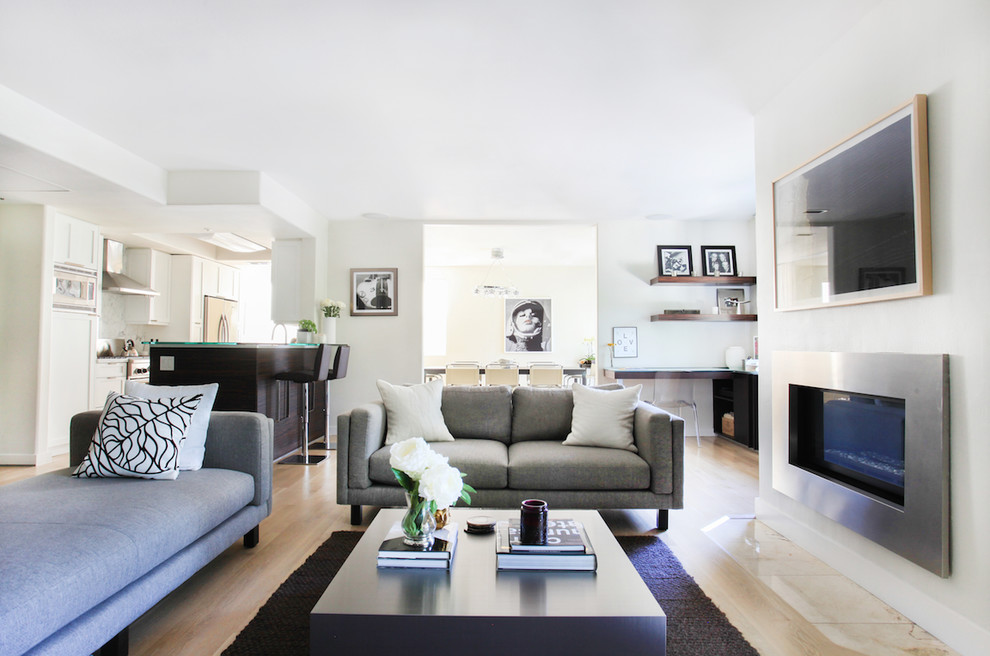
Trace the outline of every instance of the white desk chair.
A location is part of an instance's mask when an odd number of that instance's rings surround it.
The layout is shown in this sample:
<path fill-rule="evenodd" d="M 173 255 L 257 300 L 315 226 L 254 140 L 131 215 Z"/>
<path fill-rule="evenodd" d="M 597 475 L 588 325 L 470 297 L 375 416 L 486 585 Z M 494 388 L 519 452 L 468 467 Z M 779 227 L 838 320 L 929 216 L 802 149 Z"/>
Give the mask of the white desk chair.
<path fill-rule="evenodd" d="M 559 387 L 563 385 L 563 366 L 556 363 L 532 363 L 529 368 L 529 385 L 535 386 Z"/>
<path fill-rule="evenodd" d="M 465 362 L 457 362 L 446 365 L 445 376 L 447 385 L 464 385 L 481 386 L 480 365 L 476 362 L 471 363 Z"/>
<path fill-rule="evenodd" d="M 654 378 L 654 384 L 653 405 L 666 409 L 679 409 L 683 407 L 691 407 L 693 410 L 696 433 L 697 446 L 701 447 L 700 436 L 700 428 L 697 404 L 694 399 L 693 391 L 694 379 Z M 662 394 L 658 394 L 658 388 L 662 387 Z"/>
<path fill-rule="evenodd" d="M 508 385 L 514 387 L 519 385 L 519 369 L 518 364 L 510 362 L 492 362 L 485 366 L 485 385 Z"/>

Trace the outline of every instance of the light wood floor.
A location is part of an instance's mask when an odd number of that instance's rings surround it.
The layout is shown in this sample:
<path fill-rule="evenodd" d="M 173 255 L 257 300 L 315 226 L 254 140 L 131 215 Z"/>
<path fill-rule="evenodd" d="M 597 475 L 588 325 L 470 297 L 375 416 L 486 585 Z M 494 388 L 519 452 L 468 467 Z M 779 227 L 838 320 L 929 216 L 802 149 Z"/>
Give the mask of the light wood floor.
<path fill-rule="evenodd" d="M 261 524 L 261 544 L 251 551 L 235 544 L 140 619 L 131 628 L 131 655 L 206 656 L 221 653 L 284 579 L 335 530 L 362 530 L 349 524 L 349 507 L 335 504 L 335 451 L 329 458 L 317 466 L 276 465 L 274 481 L 274 513 Z M 835 646 L 812 625 L 746 571 L 701 531 L 704 527 L 724 516 L 752 514 L 758 490 L 758 454 L 721 438 L 703 438 L 700 449 L 693 440 L 686 440 L 685 509 L 670 512 L 670 529 L 662 535 L 687 570 L 763 656 L 838 655 L 858 653 Z M 655 511 L 605 511 L 601 513 L 615 534 L 654 533 Z M 0 485 L 65 466 L 67 458 L 43 467 L 0 467 Z M 374 518 L 375 511 L 366 507 L 364 527 Z"/>

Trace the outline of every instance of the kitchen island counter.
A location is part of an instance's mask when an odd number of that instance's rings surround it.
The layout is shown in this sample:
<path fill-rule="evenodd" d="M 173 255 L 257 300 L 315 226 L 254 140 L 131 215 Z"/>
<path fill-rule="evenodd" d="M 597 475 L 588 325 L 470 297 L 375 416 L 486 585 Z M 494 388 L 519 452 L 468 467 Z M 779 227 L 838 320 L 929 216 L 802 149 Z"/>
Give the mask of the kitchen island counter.
<path fill-rule="evenodd" d="M 301 385 L 275 380 L 273 375 L 287 371 L 311 370 L 318 344 L 286 344 L 207 342 L 152 342 L 148 344 L 151 358 L 150 383 L 154 385 L 193 385 L 216 382 L 219 386 L 214 410 L 242 410 L 259 412 L 273 419 L 275 424 L 274 456 L 279 459 L 301 447 L 300 437 L 303 402 Z M 316 385 L 311 404 L 309 442 L 324 437 L 326 421 L 325 385 Z"/>

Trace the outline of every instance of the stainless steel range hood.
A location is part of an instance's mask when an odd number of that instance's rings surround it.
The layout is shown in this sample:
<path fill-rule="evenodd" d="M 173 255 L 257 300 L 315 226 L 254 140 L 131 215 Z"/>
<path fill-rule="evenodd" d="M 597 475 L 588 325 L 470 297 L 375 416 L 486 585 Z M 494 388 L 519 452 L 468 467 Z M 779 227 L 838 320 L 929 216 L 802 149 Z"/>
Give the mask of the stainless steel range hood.
<path fill-rule="evenodd" d="M 159 293 L 123 274 L 124 245 L 120 242 L 107 239 L 104 243 L 104 269 L 102 277 L 102 287 L 104 291 L 124 294 L 150 296 L 158 296 Z"/>

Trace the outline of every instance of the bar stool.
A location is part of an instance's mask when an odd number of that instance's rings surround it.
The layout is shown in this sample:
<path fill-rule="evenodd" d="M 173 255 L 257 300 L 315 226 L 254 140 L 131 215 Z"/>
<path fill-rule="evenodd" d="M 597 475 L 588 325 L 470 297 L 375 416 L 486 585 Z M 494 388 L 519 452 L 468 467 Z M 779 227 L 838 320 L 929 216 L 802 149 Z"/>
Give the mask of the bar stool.
<path fill-rule="evenodd" d="M 301 454 L 281 459 L 280 464 L 317 464 L 327 457 L 323 455 L 311 456 L 309 452 L 309 415 L 311 407 L 310 396 L 310 386 L 314 383 L 326 380 L 329 370 L 330 351 L 326 348 L 332 345 L 320 344 L 317 348 L 312 369 L 301 371 L 288 371 L 275 374 L 273 378 L 277 380 L 298 383 L 302 383 L 303 395 L 302 437 Z"/>
<path fill-rule="evenodd" d="M 331 367 L 328 372 L 325 385 L 325 426 L 324 445 L 326 450 L 333 448 L 330 442 L 331 415 L 330 408 L 330 382 L 334 380 L 339 380 L 346 376 L 349 359 L 349 345 L 343 344 L 336 346 L 338 347 Z"/>

